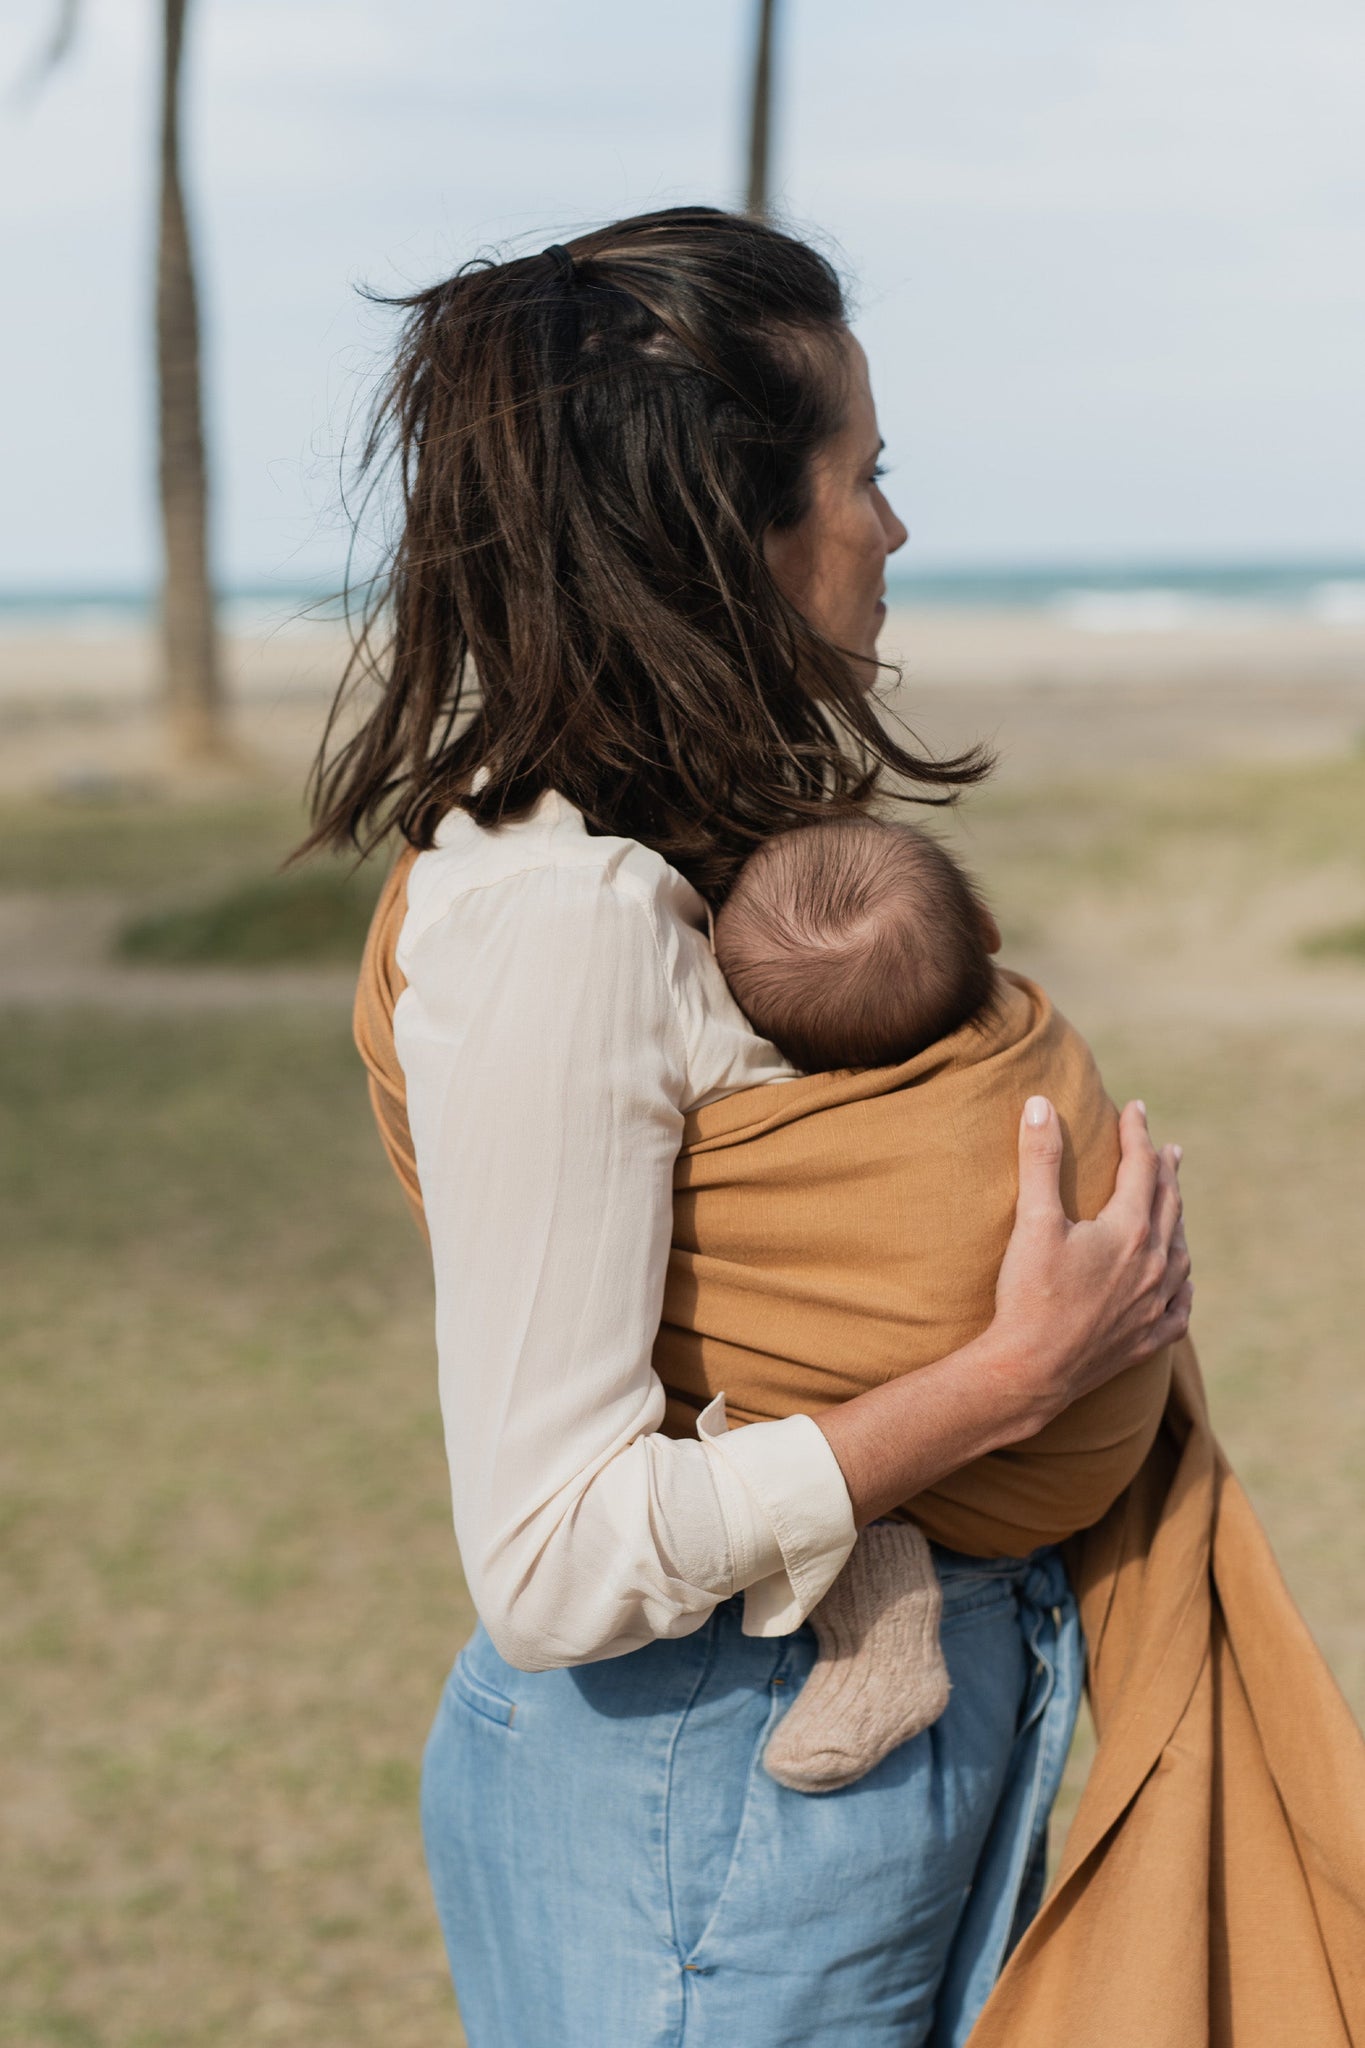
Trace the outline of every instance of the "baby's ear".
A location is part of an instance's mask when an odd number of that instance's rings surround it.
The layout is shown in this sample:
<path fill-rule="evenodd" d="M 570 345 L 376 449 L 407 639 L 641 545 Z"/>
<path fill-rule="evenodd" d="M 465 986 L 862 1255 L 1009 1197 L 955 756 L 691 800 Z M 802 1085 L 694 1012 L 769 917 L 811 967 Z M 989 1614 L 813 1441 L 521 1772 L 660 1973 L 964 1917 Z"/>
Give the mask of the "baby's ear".
<path fill-rule="evenodd" d="M 983 938 L 988 952 L 994 955 L 1000 951 L 1003 943 L 1002 934 L 994 915 L 983 903 L 978 905 Z"/>

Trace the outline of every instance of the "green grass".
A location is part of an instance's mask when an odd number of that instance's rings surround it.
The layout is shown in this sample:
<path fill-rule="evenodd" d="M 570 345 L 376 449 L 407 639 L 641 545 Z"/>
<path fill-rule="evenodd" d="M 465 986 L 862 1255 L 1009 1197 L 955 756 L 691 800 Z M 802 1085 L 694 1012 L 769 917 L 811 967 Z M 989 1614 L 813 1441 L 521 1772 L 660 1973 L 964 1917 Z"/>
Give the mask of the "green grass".
<path fill-rule="evenodd" d="M 146 913 L 127 922 L 117 940 L 117 956 L 132 963 L 185 967 L 218 966 L 255 967 L 353 962 L 361 950 L 383 875 L 376 865 L 357 873 L 329 864 L 237 883 L 204 901 Z"/>
<path fill-rule="evenodd" d="M 351 963 L 360 951 L 387 862 L 382 855 L 357 870 L 352 861 L 317 858 L 297 869 L 278 870 L 306 829 L 297 804 L 274 797 L 199 800 L 66 802 L 52 799 L 0 803 L 0 891 L 114 892 L 131 905 L 115 944 L 118 959 L 148 966 L 243 968 Z"/>

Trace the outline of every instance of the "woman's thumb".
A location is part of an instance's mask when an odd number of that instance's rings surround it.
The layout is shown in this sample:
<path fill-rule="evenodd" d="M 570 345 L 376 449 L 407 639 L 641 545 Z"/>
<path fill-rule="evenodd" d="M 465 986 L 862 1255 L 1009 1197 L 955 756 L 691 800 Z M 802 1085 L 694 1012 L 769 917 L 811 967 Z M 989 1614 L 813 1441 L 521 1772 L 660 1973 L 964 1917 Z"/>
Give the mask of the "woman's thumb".
<path fill-rule="evenodd" d="M 1019 1129 L 1019 1180 L 1018 1217 L 1034 1220 L 1056 1220 L 1064 1217 L 1060 1193 L 1060 1171 L 1063 1154 L 1063 1142 L 1060 1122 L 1054 1107 L 1046 1097 L 1034 1095 L 1026 1102 Z"/>

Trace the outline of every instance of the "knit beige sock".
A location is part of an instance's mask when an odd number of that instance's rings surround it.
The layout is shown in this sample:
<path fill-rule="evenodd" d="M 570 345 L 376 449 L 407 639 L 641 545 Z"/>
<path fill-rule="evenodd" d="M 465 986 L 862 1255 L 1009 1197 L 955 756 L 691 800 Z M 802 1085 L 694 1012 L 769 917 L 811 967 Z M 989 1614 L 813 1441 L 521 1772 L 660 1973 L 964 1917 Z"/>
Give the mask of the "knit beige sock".
<path fill-rule="evenodd" d="M 862 1531 L 845 1566 L 809 1617 L 819 1644 L 818 1661 L 766 1746 L 763 1762 L 771 1776 L 788 1788 L 808 1793 L 827 1792 L 852 1783 L 940 1716 L 948 1700 L 949 1680 L 939 1640 L 941 1593 L 926 1537 L 913 1522 L 874 1523 Z"/>

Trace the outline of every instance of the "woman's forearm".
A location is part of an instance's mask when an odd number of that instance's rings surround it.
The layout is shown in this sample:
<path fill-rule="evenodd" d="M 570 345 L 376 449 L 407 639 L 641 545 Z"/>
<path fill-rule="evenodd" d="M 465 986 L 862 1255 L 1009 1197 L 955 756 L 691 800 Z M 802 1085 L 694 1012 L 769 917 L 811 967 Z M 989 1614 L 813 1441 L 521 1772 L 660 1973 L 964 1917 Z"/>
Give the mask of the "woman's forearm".
<path fill-rule="evenodd" d="M 975 1459 L 1034 1434 L 1050 1417 L 1004 1356 L 999 1336 L 991 1330 L 931 1366 L 905 1374 L 814 1417 L 831 1446 L 848 1488 L 856 1524 L 861 1528 Z"/>

